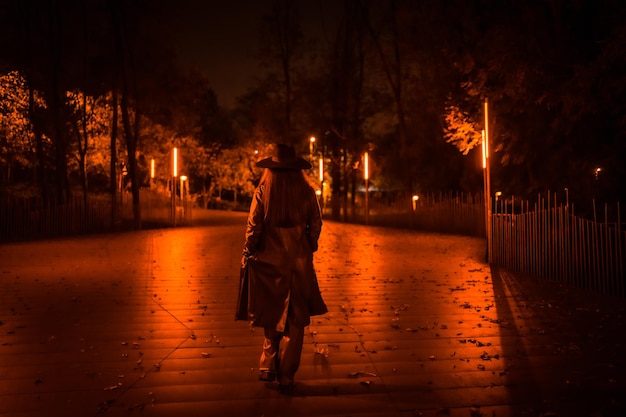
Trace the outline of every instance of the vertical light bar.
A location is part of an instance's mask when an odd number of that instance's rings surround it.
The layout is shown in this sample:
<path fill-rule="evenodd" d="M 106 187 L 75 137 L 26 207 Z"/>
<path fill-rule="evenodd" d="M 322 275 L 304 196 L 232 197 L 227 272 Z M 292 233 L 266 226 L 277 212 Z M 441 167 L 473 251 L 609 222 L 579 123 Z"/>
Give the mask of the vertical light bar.
<path fill-rule="evenodd" d="M 486 228 L 487 250 L 487 258 L 488 262 L 492 262 L 493 253 L 492 248 L 492 226 L 491 222 L 492 214 L 492 209 L 490 179 L 489 147 L 489 129 L 488 106 L 488 101 L 486 98 L 484 104 L 485 121 L 484 140 L 483 139 L 484 149 L 484 173 L 485 201 Z"/>
<path fill-rule="evenodd" d="M 153 157 L 151 160 L 151 163 L 150 176 L 153 180 L 155 177 L 155 161 Z"/>
<path fill-rule="evenodd" d="M 367 180 L 369 179 L 369 159 L 368 152 L 365 152 L 364 155 L 364 179 Z"/>
<path fill-rule="evenodd" d="M 323 159 L 321 156 L 319 159 L 319 178 L 320 182 L 323 182 L 324 178 L 324 168 Z"/>
<path fill-rule="evenodd" d="M 485 124 L 484 136 L 485 150 L 485 158 L 488 159 L 489 157 L 489 133 L 488 112 L 488 102 L 486 99 L 484 104 Z"/>
<path fill-rule="evenodd" d="M 178 172 L 177 153 L 177 147 L 173 148 L 173 152 L 172 171 L 173 177 L 177 177 L 178 176 Z"/>
<path fill-rule="evenodd" d="M 369 156 L 368 152 L 364 152 L 364 170 L 365 192 L 365 224 L 368 225 L 369 223 Z"/>
<path fill-rule="evenodd" d="M 486 160 L 487 156 L 486 151 L 486 147 L 485 138 L 486 138 L 485 134 L 485 130 L 482 130 L 482 168 L 485 169 L 486 169 Z"/>

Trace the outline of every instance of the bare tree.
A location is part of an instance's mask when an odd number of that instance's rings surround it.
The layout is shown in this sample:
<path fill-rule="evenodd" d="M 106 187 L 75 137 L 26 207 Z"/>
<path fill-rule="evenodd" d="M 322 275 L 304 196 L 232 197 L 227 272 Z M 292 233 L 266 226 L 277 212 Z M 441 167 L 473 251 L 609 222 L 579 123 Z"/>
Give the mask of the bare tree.
<path fill-rule="evenodd" d="M 135 229 L 141 229 L 141 216 L 140 197 L 137 170 L 137 146 L 139 131 L 140 112 L 137 103 L 137 97 L 132 53 L 129 42 L 123 4 L 114 0 L 110 0 L 113 27 L 115 42 L 115 55 L 117 67 L 113 70 L 118 74 L 121 84 L 120 108 L 126 148 L 128 173 L 130 178 L 133 203 L 133 224 Z M 114 134 L 112 132 L 112 143 Z M 114 107 L 118 106 L 114 102 Z"/>
<path fill-rule="evenodd" d="M 362 142 L 362 95 L 365 73 L 364 20 L 359 0 L 343 0 L 343 17 L 338 27 L 332 50 L 331 63 L 332 72 L 331 111 L 332 130 L 328 137 L 333 158 L 331 169 L 332 185 L 332 216 L 339 219 L 341 212 L 345 221 L 348 217 L 348 193 L 352 196 L 351 204 L 354 209 L 356 190 L 356 171 L 353 169 L 363 150 L 367 150 L 367 145 Z"/>
<path fill-rule="evenodd" d="M 392 92 L 395 106 L 395 110 L 397 121 L 397 132 L 399 147 L 399 154 L 401 158 L 403 177 L 408 192 L 412 187 L 409 167 L 410 161 L 408 158 L 409 152 L 407 140 L 408 134 L 404 96 L 404 84 L 405 78 L 403 62 L 403 57 L 400 46 L 400 29 L 398 24 L 399 14 L 398 0 L 391 0 L 389 4 L 389 29 L 387 41 L 390 47 L 384 48 L 381 31 L 377 31 L 374 27 L 369 15 L 369 10 L 360 2 L 363 7 L 366 23 L 372 39 L 381 61 L 383 70 Z"/>
<path fill-rule="evenodd" d="M 293 114 L 293 94 L 295 65 L 302 36 L 296 0 L 273 0 L 271 14 L 265 17 L 265 25 L 267 41 L 262 47 L 262 55 L 270 57 L 271 61 L 264 64 L 273 68 L 277 63 L 282 95 L 282 100 L 284 116 L 281 128 L 282 132 L 277 132 L 288 138 L 292 133 Z"/>

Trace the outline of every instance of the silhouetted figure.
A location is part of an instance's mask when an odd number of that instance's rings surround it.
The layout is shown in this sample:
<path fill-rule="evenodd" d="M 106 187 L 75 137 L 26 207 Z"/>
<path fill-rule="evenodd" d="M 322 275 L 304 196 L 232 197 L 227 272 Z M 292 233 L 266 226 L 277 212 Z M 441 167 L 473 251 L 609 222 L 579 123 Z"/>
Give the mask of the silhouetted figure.
<path fill-rule="evenodd" d="M 247 314 L 238 310 L 237 319 L 251 321 L 252 325 L 264 328 L 265 336 L 260 362 L 260 379 L 264 381 L 278 380 L 280 392 L 291 393 L 294 386 L 294 377 L 299 367 L 305 327 L 309 325 L 311 316 L 327 313 L 327 308 L 321 296 L 313 264 L 313 254 L 317 249 L 322 225 L 321 214 L 315 190 L 308 183 L 302 170 L 311 168 L 311 164 L 305 160 L 297 157 L 293 147 L 278 143 L 275 147 L 275 155 L 257 162 L 258 167 L 266 168 L 252 200 L 248 218 L 242 262 L 242 268 L 247 265 L 249 279 L 247 304 L 240 294 L 240 306 L 247 306 Z"/>

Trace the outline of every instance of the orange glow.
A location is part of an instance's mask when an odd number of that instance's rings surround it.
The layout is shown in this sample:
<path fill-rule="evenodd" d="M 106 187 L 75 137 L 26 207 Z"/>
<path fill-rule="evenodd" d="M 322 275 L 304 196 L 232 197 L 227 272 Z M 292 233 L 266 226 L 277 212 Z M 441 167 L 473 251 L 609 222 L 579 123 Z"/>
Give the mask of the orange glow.
<path fill-rule="evenodd" d="M 485 202 L 485 219 L 487 242 L 487 247 L 488 259 L 491 259 L 492 252 L 491 231 L 491 198 L 490 175 L 489 150 L 489 129 L 488 106 L 488 102 L 486 99 L 484 103 L 485 121 L 485 129 L 483 132 L 483 166 L 484 180 Z"/>
<path fill-rule="evenodd" d="M 153 180 L 155 177 L 155 160 L 153 159 L 151 159 L 151 168 L 150 175 Z"/>
<path fill-rule="evenodd" d="M 319 159 L 319 178 L 320 182 L 323 182 L 324 178 L 324 174 L 323 159 L 321 156 Z"/>
<path fill-rule="evenodd" d="M 181 201 L 184 197 L 184 195 L 185 181 L 187 180 L 187 176 L 185 175 L 181 175 L 180 178 L 180 191 Z"/>
<path fill-rule="evenodd" d="M 177 177 L 178 175 L 178 163 L 177 158 L 178 160 L 177 153 L 177 147 L 173 148 L 172 165 L 172 173 L 173 177 Z"/>
<path fill-rule="evenodd" d="M 364 179 L 367 180 L 369 179 L 369 159 L 368 152 L 365 152 L 364 157 Z"/>
<path fill-rule="evenodd" d="M 485 153 L 485 158 L 488 159 L 489 157 L 489 134 L 488 113 L 488 103 L 486 99 L 484 104 L 485 120 L 485 129 L 484 133 Z"/>
<path fill-rule="evenodd" d="M 486 169 L 486 149 L 485 136 L 485 132 L 483 129 L 482 134 L 482 168 L 485 169 Z"/>

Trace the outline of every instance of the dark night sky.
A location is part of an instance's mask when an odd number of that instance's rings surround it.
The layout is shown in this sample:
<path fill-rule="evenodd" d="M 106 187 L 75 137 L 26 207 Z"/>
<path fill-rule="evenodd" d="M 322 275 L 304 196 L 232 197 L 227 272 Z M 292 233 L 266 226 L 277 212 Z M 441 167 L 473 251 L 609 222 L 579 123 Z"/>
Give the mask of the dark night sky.
<path fill-rule="evenodd" d="M 257 42 L 260 25 L 264 16 L 271 11 L 271 0 L 179 0 L 174 3 L 180 15 L 180 27 L 177 38 L 179 56 L 183 64 L 198 67 L 207 73 L 211 88 L 216 92 L 220 104 L 228 106 L 233 105 L 237 96 L 243 94 L 252 83 L 259 70 L 259 65 L 256 56 L 258 48 Z M 337 3 L 335 0 L 301 0 L 300 7 L 305 36 L 319 36 L 329 19 L 329 13 Z"/>
<path fill-rule="evenodd" d="M 179 12 L 182 18 L 178 35 L 178 53 L 183 64 L 198 67 L 206 72 L 211 86 L 218 96 L 221 105 L 232 105 L 236 96 L 244 92 L 254 74 L 251 70 L 256 67 L 255 53 L 257 46 L 255 39 L 263 14 L 266 13 L 268 2 L 264 0 L 203 1 L 197 0 L 184 0 L 176 3 L 181 5 Z"/>

